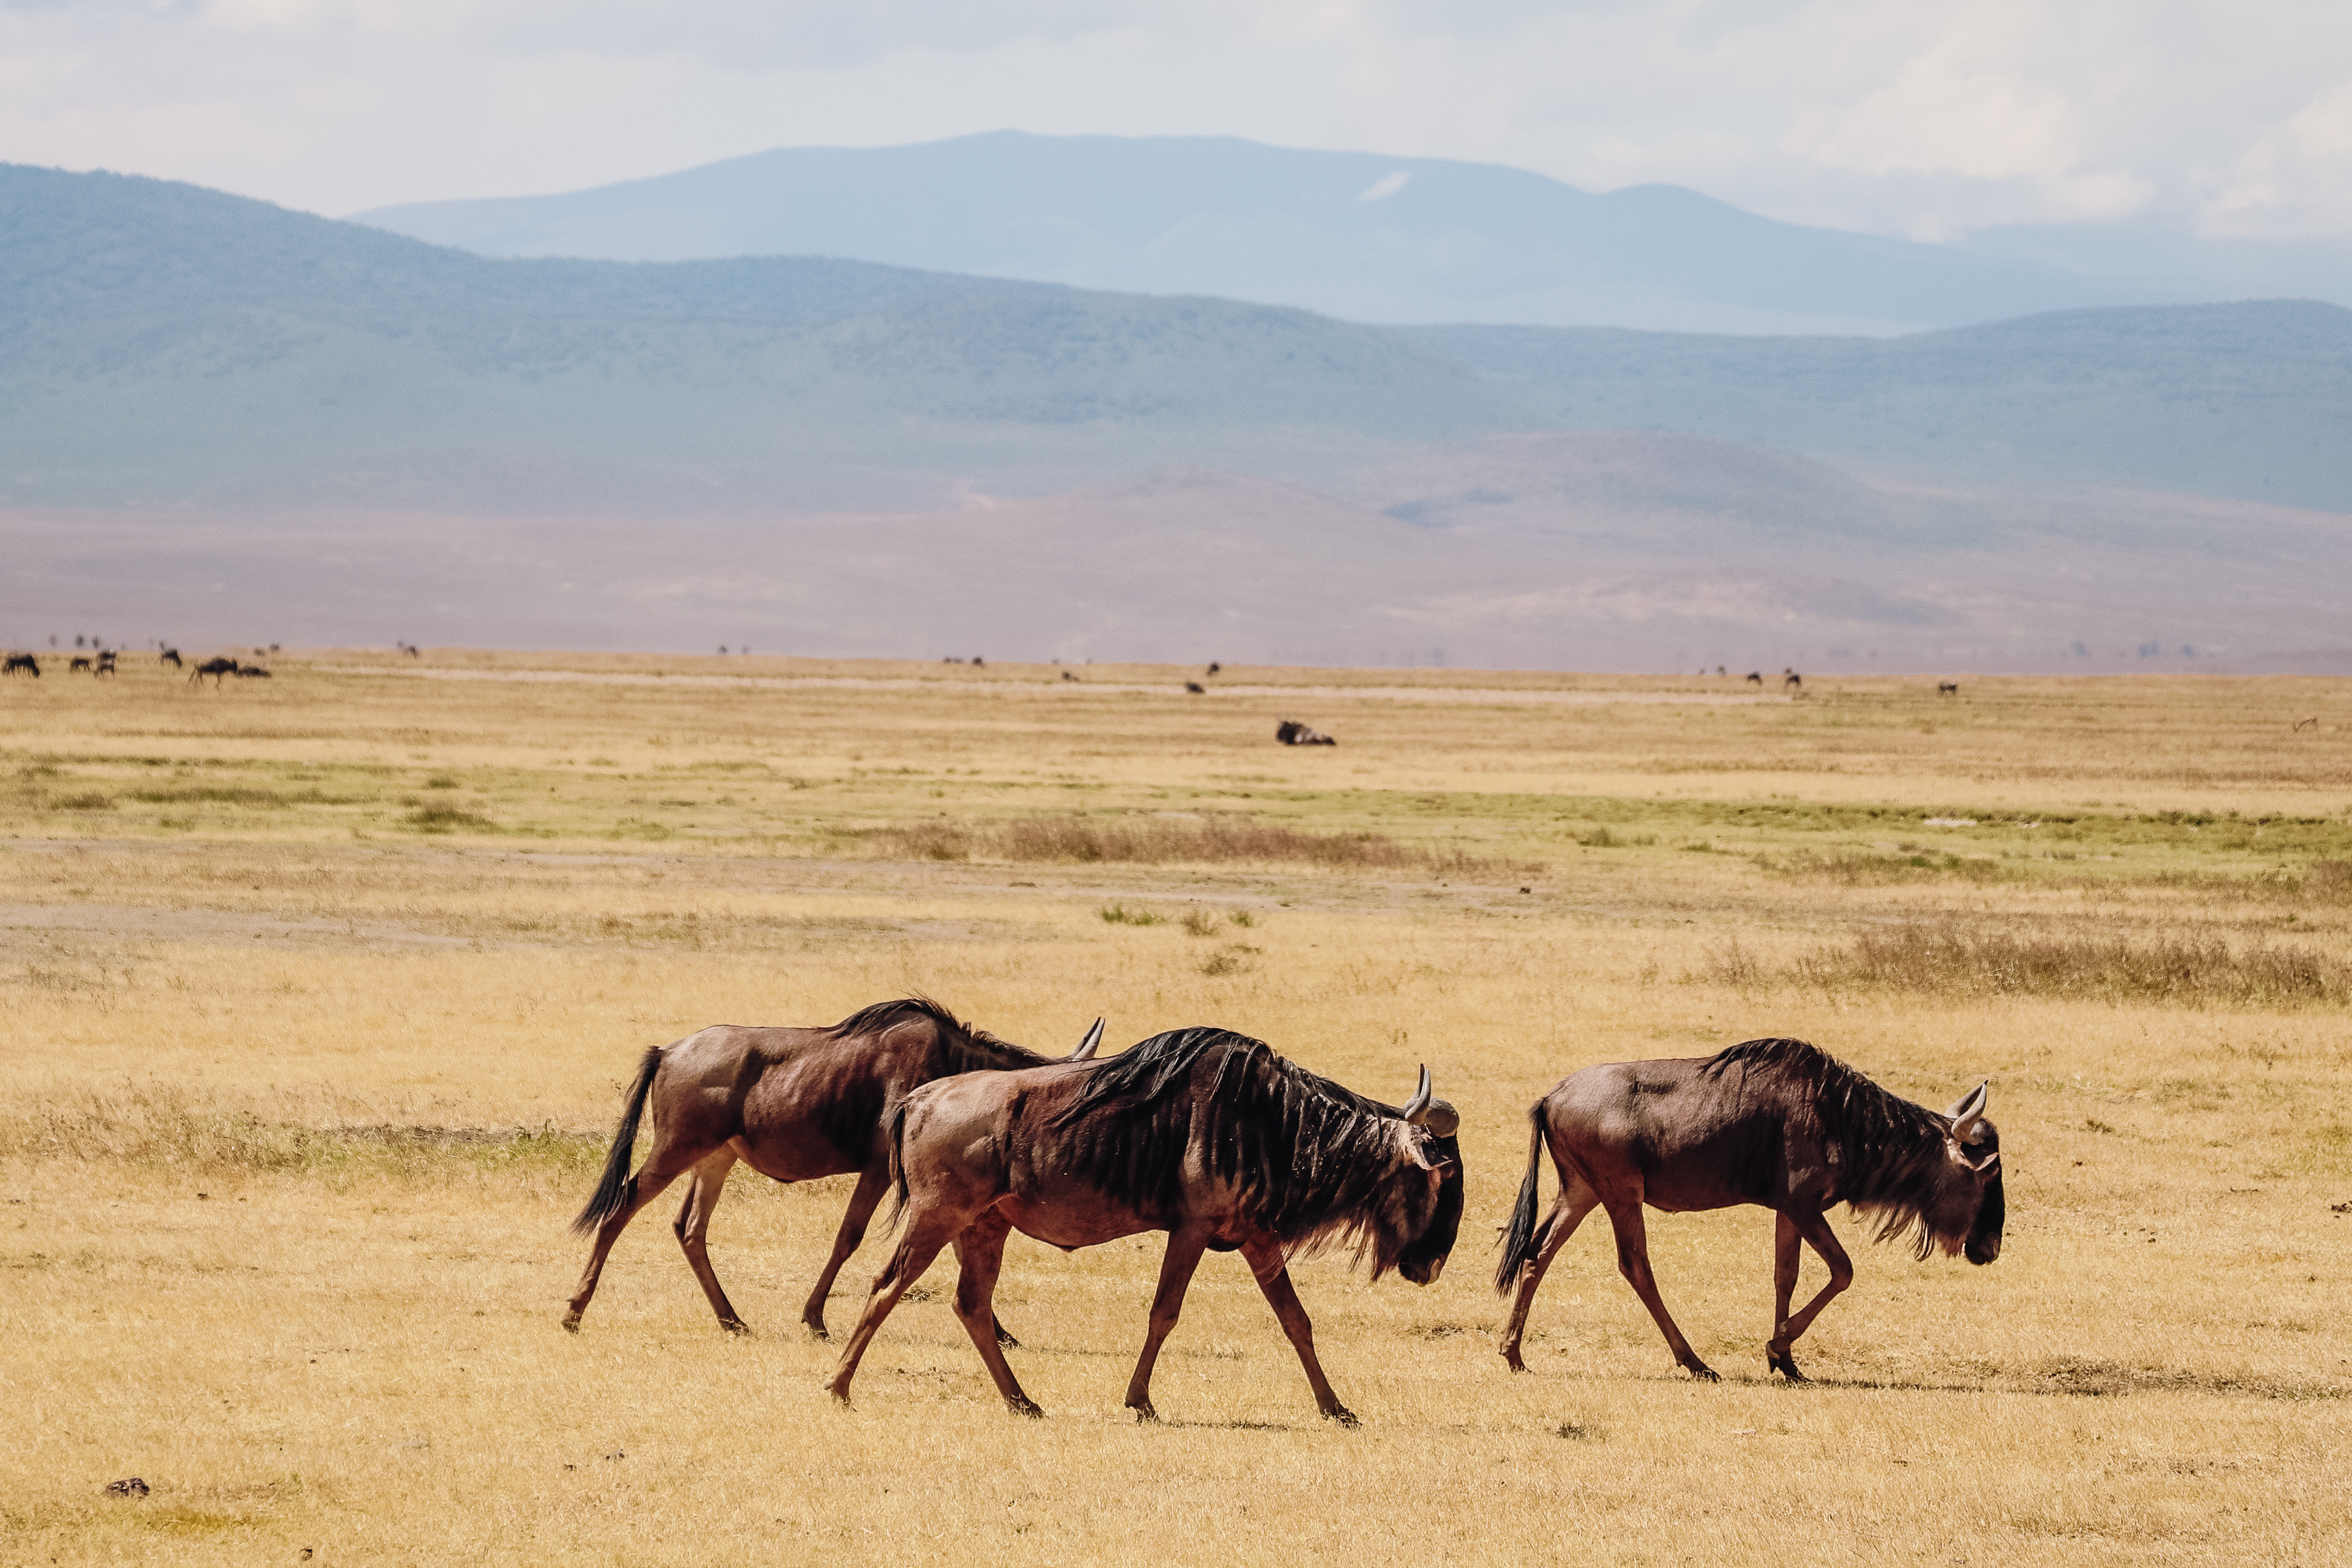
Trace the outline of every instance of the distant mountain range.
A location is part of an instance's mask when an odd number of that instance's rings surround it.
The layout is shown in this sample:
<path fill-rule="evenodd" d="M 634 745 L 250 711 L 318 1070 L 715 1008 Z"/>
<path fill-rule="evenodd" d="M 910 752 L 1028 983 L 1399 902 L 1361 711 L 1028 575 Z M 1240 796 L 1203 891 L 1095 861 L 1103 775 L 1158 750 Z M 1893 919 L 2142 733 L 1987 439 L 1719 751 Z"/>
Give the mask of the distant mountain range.
<path fill-rule="evenodd" d="M 1649 667 L 1691 660 L 2027 667 L 2038 660 L 2195 660 L 2345 646 L 2336 593 L 2352 557 L 2352 311 L 2311 302 L 2079 310 L 1893 340 L 1709 336 L 1475 325 L 1389 329 L 1255 303 L 1127 295 L 802 256 L 653 264 L 488 258 L 177 183 L 0 165 L 0 515 L 10 528 L 0 638 L 28 636 L 48 606 L 148 604 L 148 618 L 279 616 L 278 641 L 416 637 L 642 643 L 726 621 L 761 646 L 883 652 L 925 638 L 1117 657 L 1207 633 L 1239 656 L 1361 660 L 1443 646 L 1454 659 Z"/>
<path fill-rule="evenodd" d="M 1124 292 L 1214 296 L 1378 323 L 1602 326 L 1695 332 L 1887 334 L 2095 306 L 2308 296 L 2352 307 L 2352 244 L 2224 244 L 2131 230 L 2018 229 L 1988 233 L 1963 246 L 1931 245 L 1774 222 L 1680 187 L 1650 184 L 1596 195 L 1526 171 L 1488 164 L 1283 149 L 1230 138 L 1048 137 L 1005 131 L 898 148 L 785 148 L 650 178 L 560 194 L 408 204 L 358 214 L 353 221 L 488 256 L 666 261 L 757 256 L 819 256 Z"/>

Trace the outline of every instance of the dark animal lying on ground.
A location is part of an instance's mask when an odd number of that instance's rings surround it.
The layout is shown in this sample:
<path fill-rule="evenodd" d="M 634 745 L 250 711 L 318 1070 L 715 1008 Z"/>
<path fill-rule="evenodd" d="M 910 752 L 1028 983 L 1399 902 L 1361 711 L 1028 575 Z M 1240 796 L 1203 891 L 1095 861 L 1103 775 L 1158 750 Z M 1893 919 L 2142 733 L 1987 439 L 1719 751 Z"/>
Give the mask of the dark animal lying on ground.
<path fill-rule="evenodd" d="M 1205 687 L 1197 682 L 1188 681 L 1184 684 L 1184 690 L 1191 695 L 1205 695 Z"/>
<path fill-rule="evenodd" d="M 240 665 L 233 672 L 240 678 L 271 678 L 271 672 L 265 668 L 253 665 Z"/>
<path fill-rule="evenodd" d="M 1294 720 L 1285 719 L 1278 724 L 1276 737 L 1281 744 L 1291 746 L 1336 746 L 1336 740 L 1331 736 Z"/>
<path fill-rule="evenodd" d="M 237 674 L 239 666 L 236 659 L 220 656 L 206 660 L 192 668 L 189 676 L 189 684 L 198 684 L 204 676 L 210 675 L 215 679 L 217 687 L 224 676 Z"/>
<path fill-rule="evenodd" d="M 11 676 L 25 673 L 37 679 L 41 673 L 36 657 L 31 653 L 13 653 L 7 655 L 5 667 L 5 674 Z"/>
<path fill-rule="evenodd" d="M 1940 1249 L 1984 1265 L 2000 1255 L 2005 1215 L 1997 1129 L 1984 1116 L 1988 1088 L 1982 1084 L 1941 1114 L 1895 1096 L 1805 1041 L 1767 1038 L 1733 1046 L 1713 1057 L 1596 1065 L 1570 1076 L 1533 1107 L 1529 1163 L 1509 1224 L 1496 1287 L 1517 1296 L 1499 1350 L 1513 1370 L 1524 1370 L 1519 1343 L 1543 1273 L 1590 1210 L 1603 1206 L 1614 1230 L 1620 1269 L 1661 1330 L 1677 1362 L 1699 1380 L 1717 1380 L 1675 1324 L 1658 1291 L 1648 1258 L 1643 1205 L 1674 1214 L 1756 1204 L 1777 1212 L 1774 1333 L 1767 1348 L 1768 1368 L 1800 1382 L 1790 1348 L 1829 1301 L 1850 1285 L 1853 1267 L 1823 1213 L 1841 1202 L 1874 1219 L 1879 1240 L 1911 1234 L 1917 1258 Z M 1801 1312 L 1790 1313 L 1802 1240 L 1830 1267 L 1828 1283 Z M 1562 1183 L 1558 1199 L 1540 1225 L 1536 1222 L 1540 1173 L 1548 1151 Z"/>
<path fill-rule="evenodd" d="M 895 1303 L 951 1242 L 961 1270 L 952 1305 L 1009 1407 L 1020 1415 L 1042 1414 L 1019 1385 L 989 1329 L 1003 1245 L 1013 1228 L 1067 1251 L 1157 1229 L 1170 1233 L 1145 1342 L 1124 1400 L 1141 1421 L 1157 1418 L 1149 1390 L 1154 1364 L 1204 1250 L 1240 1250 L 1298 1355 L 1322 1414 L 1351 1427 L 1356 1419 L 1334 1395 L 1314 1353 L 1310 1323 L 1286 1273 L 1289 1258 L 1352 1240 L 1376 1279 L 1391 1268 L 1419 1285 L 1437 1279 L 1459 1231 L 1464 1187 L 1454 1108 L 1433 1099 L 1425 1067 L 1414 1097 L 1402 1109 L 1374 1102 L 1287 1062 L 1264 1043 L 1218 1028 L 1192 1028 L 1158 1035 L 1106 1061 L 949 1078 L 912 1092 L 891 1123 L 892 1166 L 908 1228 L 872 1291 L 830 1386 L 845 1404 L 861 1356 Z"/>
<path fill-rule="evenodd" d="M 597 1190 L 573 1224 L 576 1233 L 594 1232 L 594 1247 L 562 1322 L 576 1333 L 609 1251 L 631 1218 L 681 1175 L 691 1175 L 674 1231 L 722 1327 L 735 1333 L 745 1329 L 710 1266 L 704 1239 L 711 1214 L 737 1159 L 777 1181 L 791 1182 L 854 1172 L 860 1175 L 830 1257 L 803 1308 L 802 1322 L 820 1338 L 826 1336 L 824 1308 L 840 1268 L 860 1243 L 873 1211 L 888 1184 L 885 1119 L 913 1089 L 944 1075 L 1038 1066 L 1049 1060 L 957 1020 L 937 1002 L 915 997 L 869 1006 L 828 1028 L 712 1027 L 645 1055 Z M 640 1120 L 650 1103 L 654 1118 L 653 1147 L 634 1176 L 628 1167 Z M 1103 1034 L 1099 1019 L 1068 1061 L 1090 1058 Z"/>
<path fill-rule="evenodd" d="M 1064 670 L 1061 674 L 1061 679 L 1066 682 L 1078 682 L 1080 677 L 1073 672 Z"/>

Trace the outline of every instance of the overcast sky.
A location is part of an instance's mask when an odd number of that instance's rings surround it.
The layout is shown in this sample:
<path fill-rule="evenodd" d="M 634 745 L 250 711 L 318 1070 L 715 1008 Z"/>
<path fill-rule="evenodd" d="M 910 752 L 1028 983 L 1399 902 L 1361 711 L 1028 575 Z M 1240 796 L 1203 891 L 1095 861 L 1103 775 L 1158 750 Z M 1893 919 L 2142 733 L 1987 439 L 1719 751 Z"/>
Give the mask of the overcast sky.
<path fill-rule="evenodd" d="M 335 214 L 400 201 L 574 189 L 782 145 L 880 145 L 1012 127 L 1039 132 L 1228 133 L 1286 145 L 1505 162 L 1594 190 L 1671 181 L 1790 220 L 1938 239 L 1991 225 L 2140 218 L 2210 235 L 2291 235 L 2352 232 L 2352 6 L 2342 0 L 0 0 L 0 160 L 172 176 Z"/>

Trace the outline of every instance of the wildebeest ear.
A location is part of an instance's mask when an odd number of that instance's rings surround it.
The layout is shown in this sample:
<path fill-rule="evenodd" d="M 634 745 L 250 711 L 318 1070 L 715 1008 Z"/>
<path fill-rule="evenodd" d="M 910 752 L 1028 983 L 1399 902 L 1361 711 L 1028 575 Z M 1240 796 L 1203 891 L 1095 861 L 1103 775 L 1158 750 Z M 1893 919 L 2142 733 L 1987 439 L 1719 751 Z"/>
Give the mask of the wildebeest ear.
<path fill-rule="evenodd" d="M 1976 1141 L 1980 1132 L 1979 1125 L 1982 1119 L 1989 1096 L 1989 1079 L 1948 1109 L 1946 1115 L 1951 1125 L 1951 1135 L 1958 1141 L 1964 1144 Z"/>
<path fill-rule="evenodd" d="M 1080 1044 L 1066 1060 L 1073 1061 L 1081 1061 L 1092 1059 L 1099 1046 L 1104 1033 L 1105 1019 L 1098 1017 Z"/>
<path fill-rule="evenodd" d="M 1433 1099 L 1423 1115 L 1422 1124 L 1437 1136 L 1448 1138 L 1458 1132 L 1460 1122 L 1459 1113 L 1450 1103 L 1442 1099 Z"/>

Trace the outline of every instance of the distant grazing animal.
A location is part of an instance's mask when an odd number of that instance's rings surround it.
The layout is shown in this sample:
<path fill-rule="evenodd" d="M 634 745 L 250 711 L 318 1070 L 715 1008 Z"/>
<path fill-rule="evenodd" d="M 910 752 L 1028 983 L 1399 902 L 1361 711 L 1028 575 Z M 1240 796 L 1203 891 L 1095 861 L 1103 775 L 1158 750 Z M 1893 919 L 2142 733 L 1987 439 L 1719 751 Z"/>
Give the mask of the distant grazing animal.
<path fill-rule="evenodd" d="M 93 674 L 97 675 L 113 675 L 117 674 L 117 653 L 111 650 L 101 652 L 97 655 Z"/>
<path fill-rule="evenodd" d="M 240 678 L 271 678 L 271 672 L 265 668 L 253 665 L 240 665 L 235 669 L 234 674 Z"/>
<path fill-rule="evenodd" d="M 28 653 L 11 653 L 6 657 L 4 673 L 10 677 L 25 673 L 37 679 L 41 673 L 36 657 Z"/>
<path fill-rule="evenodd" d="M 174 648 L 166 647 L 159 653 L 159 664 L 167 664 L 176 669 L 183 667 L 184 662 L 178 651 Z"/>
<path fill-rule="evenodd" d="M 1061 679 L 1066 682 L 1078 682 L 1081 678 L 1073 672 L 1066 670 L 1061 673 Z"/>
<path fill-rule="evenodd" d="M 1206 674 L 1213 677 L 1220 674 L 1222 666 L 1220 663 L 1213 662 L 1207 666 Z"/>
<path fill-rule="evenodd" d="M 674 1231 L 723 1329 L 745 1330 L 709 1264 L 705 1238 L 712 1211 L 737 1159 L 777 1181 L 790 1182 L 855 1172 L 860 1175 L 829 1260 L 804 1306 L 801 1321 L 820 1338 L 827 1336 L 824 1311 L 836 1274 L 859 1244 L 888 1182 L 889 1146 L 884 1124 L 911 1091 L 939 1077 L 1040 1066 L 1049 1059 L 962 1023 L 929 998 L 914 997 L 868 1006 L 828 1028 L 712 1027 L 644 1055 L 595 1194 L 573 1223 L 574 1233 L 594 1233 L 593 1249 L 562 1322 L 576 1333 L 610 1250 L 631 1218 L 682 1174 L 690 1179 Z M 639 1124 L 649 1103 L 655 1118 L 652 1148 L 634 1176 L 628 1169 Z M 1099 1045 L 1103 1025 L 1099 1019 L 1068 1061 L 1086 1061 Z"/>
<path fill-rule="evenodd" d="M 1801 676 L 1791 669 L 1784 667 L 1784 688 L 1801 689 L 1802 682 Z"/>
<path fill-rule="evenodd" d="M 1777 1212 L 1774 1332 L 1767 1348 L 1768 1368 L 1801 1382 L 1790 1348 L 1829 1301 L 1852 1283 L 1852 1264 L 1823 1214 L 1839 1202 L 1875 1219 L 1878 1240 L 1914 1233 L 1914 1253 L 1923 1260 L 1938 1248 L 1983 1265 L 2000 1255 L 2005 1215 L 1997 1129 L 1984 1116 L 1989 1086 L 1982 1084 L 1940 1114 L 1881 1090 L 1860 1072 L 1801 1040 L 1763 1038 L 1702 1058 L 1595 1065 L 1570 1076 L 1533 1107 L 1529 1163 L 1507 1230 L 1496 1290 L 1517 1294 L 1500 1350 L 1513 1370 L 1525 1370 L 1519 1349 L 1528 1312 L 1546 1270 L 1592 1207 L 1604 1207 L 1615 1233 L 1619 1267 L 1658 1325 L 1677 1362 L 1699 1380 L 1717 1380 L 1671 1319 L 1652 1277 L 1643 1206 L 1675 1214 L 1755 1204 Z M 1830 1281 L 1801 1312 L 1790 1314 L 1802 1240 L 1830 1267 Z M 1548 1150 L 1560 1177 L 1560 1193 L 1547 1218 L 1537 1224 L 1539 1176 Z"/>
<path fill-rule="evenodd" d="M 973 656 L 970 661 L 971 664 L 976 667 L 984 667 L 985 664 L 984 658 L 980 656 Z"/>
<path fill-rule="evenodd" d="M 75 655 L 69 659 L 69 673 L 77 673 L 89 671 L 92 667 L 92 662 L 88 656 Z"/>
<path fill-rule="evenodd" d="M 1205 687 L 1197 682 L 1188 681 L 1184 684 L 1184 690 L 1191 695 L 1205 695 Z"/>
<path fill-rule="evenodd" d="M 1717 664 L 1715 668 L 1715 674 L 1719 676 L 1727 674 L 1726 667 L 1721 664 Z"/>
<path fill-rule="evenodd" d="M 1026 1416 L 1043 1414 L 1020 1387 L 989 1329 L 1003 1245 L 1013 1228 L 1068 1251 L 1158 1229 L 1170 1233 L 1143 1347 L 1124 1398 L 1139 1421 L 1158 1418 L 1149 1392 L 1154 1366 L 1204 1250 L 1240 1250 L 1298 1355 L 1322 1415 L 1349 1426 L 1357 1421 L 1330 1388 L 1313 1350 L 1311 1324 L 1286 1274 L 1289 1259 L 1353 1240 L 1378 1278 L 1392 1268 L 1418 1285 L 1438 1279 L 1459 1229 L 1465 1188 L 1453 1107 L 1433 1099 L 1425 1066 L 1413 1098 L 1401 1108 L 1374 1102 L 1286 1061 L 1265 1043 L 1219 1028 L 1191 1028 L 1157 1035 L 1109 1061 L 950 1078 L 913 1092 L 889 1120 L 890 1163 L 908 1227 L 874 1286 L 829 1386 L 845 1404 L 862 1354 L 900 1296 L 951 1242 L 961 1270 L 952 1305 L 1009 1408 Z"/>
<path fill-rule="evenodd" d="M 1939 695 L 1957 695 L 1959 689 L 1958 682 L 1939 682 L 1937 689 Z"/>
<path fill-rule="evenodd" d="M 1336 746 L 1335 737 L 1297 721 L 1285 718 L 1279 722 L 1276 733 L 1277 741 L 1287 746 Z"/>
<path fill-rule="evenodd" d="M 223 677 L 237 674 L 239 667 L 236 660 L 223 655 L 206 660 L 193 668 L 188 678 L 190 684 L 198 684 L 204 676 L 211 675 L 218 687 Z"/>
<path fill-rule="evenodd" d="M 1751 671 L 1745 678 L 1748 683 L 1757 685 L 1760 687 L 1762 684 L 1762 677 L 1759 672 Z"/>

